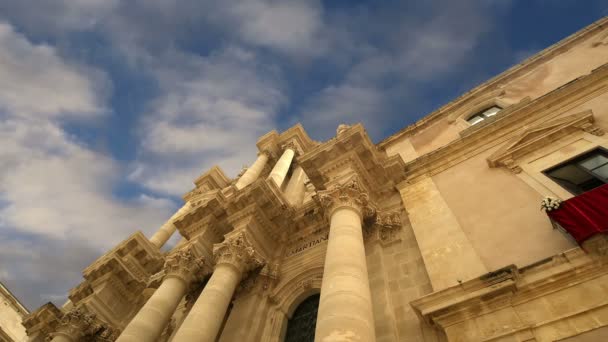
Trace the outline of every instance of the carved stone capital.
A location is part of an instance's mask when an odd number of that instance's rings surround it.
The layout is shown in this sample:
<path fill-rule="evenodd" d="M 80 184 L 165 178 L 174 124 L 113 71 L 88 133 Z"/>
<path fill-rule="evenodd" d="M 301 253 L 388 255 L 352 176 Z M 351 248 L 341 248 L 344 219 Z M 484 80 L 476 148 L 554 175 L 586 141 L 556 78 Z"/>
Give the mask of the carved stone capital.
<path fill-rule="evenodd" d="M 302 150 L 294 140 L 292 140 L 285 143 L 281 146 L 283 150 L 284 151 L 288 149 L 291 149 L 296 155 L 300 155 L 302 154 Z"/>
<path fill-rule="evenodd" d="M 257 155 L 259 156 L 263 154 L 265 154 L 268 158 L 269 159 L 276 159 L 276 154 L 272 151 L 269 149 L 265 149 L 261 151 L 259 151 Z"/>
<path fill-rule="evenodd" d="M 363 220 L 366 217 L 373 216 L 375 213 L 375 209 L 369 204 L 369 197 L 360 184 L 357 178 L 353 178 L 343 184 L 340 184 L 328 190 L 318 191 L 316 198 L 317 202 L 323 207 L 325 208 L 327 216 L 330 217 L 337 209 L 346 207 L 355 210 Z"/>
<path fill-rule="evenodd" d="M 51 339 L 55 336 L 62 335 L 74 340 L 78 340 L 85 336 L 95 332 L 100 328 L 95 314 L 89 313 L 78 307 L 71 310 L 64 315 L 59 322 L 56 331 L 49 336 Z"/>
<path fill-rule="evenodd" d="M 164 267 L 165 275 L 165 279 L 169 277 L 175 277 L 180 279 L 190 286 L 192 282 L 201 277 L 205 265 L 203 257 L 196 257 L 190 248 L 184 248 L 174 252 L 167 256 Z"/>
<path fill-rule="evenodd" d="M 224 242 L 214 245 L 213 254 L 215 259 L 216 267 L 221 264 L 228 264 L 236 268 L 242 273 L 247 272 L 253 269 L 262 266 L 263 262 L 243 232 L 237 234 L 226 239 Z"/>

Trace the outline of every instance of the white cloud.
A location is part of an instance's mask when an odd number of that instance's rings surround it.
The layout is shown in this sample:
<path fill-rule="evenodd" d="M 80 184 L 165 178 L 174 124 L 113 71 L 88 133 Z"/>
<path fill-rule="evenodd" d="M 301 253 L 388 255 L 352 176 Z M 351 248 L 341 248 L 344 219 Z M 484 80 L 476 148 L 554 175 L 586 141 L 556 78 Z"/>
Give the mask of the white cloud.
<path fill-rule="evenodd" d="M 177 195 L 181 194 L 191 187 L 192 182 L 200 173 L 217 163 L 232 176 L 244 163 L 255 158 L 255 142 L 259 136 L 274 128 L 275 115 L 285 99 L 281 89 L 281 81 L 275 71 L 259 72 L 266 66 L 253 55 L 242 49 L 228 48 L 207 57 L 179 54 L 165 60 L 166 65 L 157 67 L 157 76 L 164 94 L 151 103 L 149 113 L 142 119 L 140 156 L 130 177 L 156 191 Z"/>
<path fill-rule="evenodd" d="M 248 1 L 226 2 L 227 11 L 237 24 L 238 32 L 242 39 L 253 44 L 272 48 L 292 54 L 303 54 L 307 56 L 315 56 L 324 52 L 325 44 L 322 34 L 323 25 L 322 10 L 321 4 L 316 1 L 286 1 L 264 0 L 246 0 Z"/>
<path fill-rule="evenodd" d="M 142 196 L 129 200 L 115 198 L 112 191 L 126 170 L 112 158 L 91 149 L 64 131 L 59 122 L 98 119 L 104 110 L 106 80 L 102 73 L 61 58 L 52 46 L 33 44 L 5 23 L 0 23 L 0 94 L 0 186 L 0 258 L 3 263 L 0 274 L 9 274 L 9 280 L 28 289 L 25 294 L 29 303 L 40 304 L 38 294 L 49 287 L 67 293 L 68 288 L 79 281 L 82 267 L 100 253 L 139 229 L 151 234 L 168 216 L 174 204 L 167 200 Z M 49 260 L 61 261 L 51 269 Z M 52 272 L 47 270 L 65 268 L 62 272 Z M 37 273 L 33 275 L 25 270 L 29 267 Z M 14 289 L 17 293 L 26 290 Z"/>
<path fill-rule="evenodd" d="M 96 84 L 104 84 L 102 75 L 80 65 L 68 65 L 59 57 L 54 49 L 47 45 L 33 45 L 21 35 L 15 32 L 12 27 L 6 23 L 0 22 L 0 108 L 15 115 L 24 116 L 40 115 L 45 116 L 89 116 L 103 112 L 101 102 L 104 89 Z M 97 78 L 96 83 L 90 82 L 90 78 Z"/>

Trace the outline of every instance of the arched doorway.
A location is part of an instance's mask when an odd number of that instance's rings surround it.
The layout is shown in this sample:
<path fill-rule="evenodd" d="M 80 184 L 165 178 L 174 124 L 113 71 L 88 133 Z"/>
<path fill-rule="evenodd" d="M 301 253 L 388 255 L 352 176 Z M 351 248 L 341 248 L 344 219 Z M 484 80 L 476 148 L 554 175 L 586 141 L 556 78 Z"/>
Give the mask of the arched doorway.
<path fill-rule="evenodd" d="M 292 316 L 288 321 L 285 342 L 314 342 L 315 328 L 320 295 L 318 294 L 314 294 L 303 301 L 295 310 Z"/>

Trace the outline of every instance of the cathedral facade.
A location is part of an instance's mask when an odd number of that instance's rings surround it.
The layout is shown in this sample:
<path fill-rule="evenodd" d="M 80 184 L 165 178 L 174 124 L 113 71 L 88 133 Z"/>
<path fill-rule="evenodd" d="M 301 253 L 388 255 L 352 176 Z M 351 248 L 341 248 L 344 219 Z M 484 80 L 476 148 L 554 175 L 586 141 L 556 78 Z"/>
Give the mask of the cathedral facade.
<path fill-rule="evenodd" d="M 29 341 L 210 342 L 251 342 L 528 341 L 608 341 L 608 243 L 604 234 L 608 227 L 585 225 L 575 232 L 539 207 L 547 195 L 565 210 L 590 194 L 601 197 L 608 181 L 608 91 L 608 18 L 604 18 L 475 88 L 379 143 L 373 143 L 362 124 L 338 126 L 335 137 L 323 142 L 312 140 L 300 124 L 281 132 L 272 131 L 259 138 L 253 164 L 232 180 L 217 165 L 194 180 L 195 188 L 183 196 L 185 204 L 150 238 L 137 231 L 83 270 L 83 281 L 69 292 L 69 302 L 59 308 L 49 302 L 24 319 Z M 183 239 L 167 253 L 160 250 L 174 233 Z M 591 198 L 591 212 L 602 203 Z"/>

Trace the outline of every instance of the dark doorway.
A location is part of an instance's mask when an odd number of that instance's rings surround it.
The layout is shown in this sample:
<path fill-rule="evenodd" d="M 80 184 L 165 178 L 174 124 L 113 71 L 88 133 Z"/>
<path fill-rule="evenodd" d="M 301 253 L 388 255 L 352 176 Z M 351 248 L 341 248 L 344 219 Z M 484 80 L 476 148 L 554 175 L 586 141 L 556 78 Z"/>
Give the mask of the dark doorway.
<path fill-rule="evenodd" d="M 285 342 L 314 342 L 315 328 L 320 295 L 319 294 L 315 294 L 306 299 L 297 307 L 288 323 Z"/>

